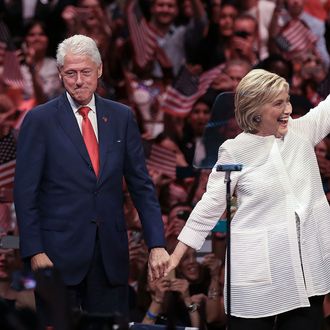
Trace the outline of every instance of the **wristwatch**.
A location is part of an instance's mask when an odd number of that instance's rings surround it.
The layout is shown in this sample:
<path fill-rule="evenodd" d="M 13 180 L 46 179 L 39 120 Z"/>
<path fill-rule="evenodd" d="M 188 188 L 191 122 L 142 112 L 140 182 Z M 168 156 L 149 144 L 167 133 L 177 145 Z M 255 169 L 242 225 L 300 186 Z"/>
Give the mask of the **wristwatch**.
<path fill-rule="evenodd" d="M 194 312 L 198 309 L 199 305 L 196 303 L 191 303 L 191 304 L 187 306 L 187 309 L 189 313 L 193 313 Z"/>

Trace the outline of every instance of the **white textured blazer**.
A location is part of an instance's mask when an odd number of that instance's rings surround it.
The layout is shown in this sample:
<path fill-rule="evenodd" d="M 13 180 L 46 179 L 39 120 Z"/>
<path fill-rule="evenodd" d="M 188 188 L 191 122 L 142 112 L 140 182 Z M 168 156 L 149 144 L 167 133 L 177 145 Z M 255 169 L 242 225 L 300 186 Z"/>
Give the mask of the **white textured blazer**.
<path fill-rule="evenodd" d="M 318 166 L 313 147 L 330 132 L 330 95 L 328 98 L 304 116 L 297 119 L 290 119 L 288 132 L 282 140 L 271 136 L 263 137 L 246 133 L 239 134 L 235 139 L 228 140 L 219 148 L 219 156 L 217 164 L 243 163 L 243 171 L 231 173 L 231 189 L 236 191 L 238 207 L 231 224 L 232 263 L 231 270 L 231 314 L 238 317 L 253 318 L 270 316 L 297 308 L 309 306 L 308 297 L 325 294 L 330 291 L 330 209 L 323 190 Z M 182 242 L 196 249 L 201 247 L 208 233 L 215 225 L 226 206 L 224 172 L 217 172 L 214 167 L 209 177 L 207 189 L 202 198 L 196 206 L 178 238 Z M 296 215 L 300 218 L 301 257 L 300 259 L 296 220 Z"/>

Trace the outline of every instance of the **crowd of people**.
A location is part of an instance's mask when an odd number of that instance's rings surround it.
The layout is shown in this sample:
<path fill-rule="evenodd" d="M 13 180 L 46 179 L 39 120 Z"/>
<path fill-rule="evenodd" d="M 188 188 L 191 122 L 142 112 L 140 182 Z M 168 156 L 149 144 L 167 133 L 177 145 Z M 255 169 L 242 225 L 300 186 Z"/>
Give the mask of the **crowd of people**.
<path fill-rule="evenodd" d="M 84 0 L 23 1 L 0 1 L 0 167 L 15 161 L 17 141 L 23 121 L 33 108 L 55 99 L 70 89 L 70 75 L 59 69 L 57 46 L 65 39 L 75 35 L 85 35 L 94 40 L 100 52 L 102 67 L 95 90 L 98 96 L 127 105 L 134 116 L 140 133 L 148 172 L 151 178 L 159 201 L 166 242 L 164 246 L 169 253 L 174 251 L 178 237 L 193 209 L 205 193 L 208 177 L 217 159 L 219 145 L 242 132 L 242 126 L 237 124 L 234 113 L 234 94 L 239 83 L 252 69 L 262 69 L 278 74 L 289 84 L 292 107 L 292 119 L 301 117 L 327 97 L 330 91 L 330 0 Z M 212 232 L 208 238 L 209 247 L 197 252 L 193 247 L 186 250 L 175 271 L 163 278 L 148 276 L 149 249 L 163 247 L 161 240 L 145 232 L 146 223 L 142 213 L 152 211 L 136 207 L 137 195 L 131 190 L 140 167 L 132 162 L 123 172 L 126 179 L 122 185 L 125 225 L 116 221 L 116 233 L 125 241 L 123 232 L 128 231 L 129 267 L 129 321 L 148 324 L 166 324 L 171 320 L 178 325 L 224 329 L 226 325 L 223 290 L 224 286 L 225 230 Z M 35 309 L 35 301 L 30 288 L 24 286 L 14 290 L 8 285 L 22 265 L 18 249 L 1 249 L 0 272 L 1 298 L 16 309 L 28 308 Z M 0 181 L 0 230 L 2 236 L 18 235 L 12 192 L 13 182 Z M 330 138 L 326 136 L 314 147 L 325 194 L 330 203 Z M 33 172 L 42 155 L 47 158 L 41 142 L 37 139 L 34 146 L 36 155 L 31 156 L 32 148 L 25 151 L 25 166 L 32 166 L 23 174 L 24 163 L 20 165 L 22 185 L 27 173 Z M 62 175 L 61 164 L 49 164 L 45 160 L 42 176 L 45 187 L 53 188 L 56 182 L 46 178 L 53 171 L 45 169 L 58 166 L 58 178 Z M 48 120 L 42 129 L 34 127 L 36 136 L 32 137 L 24 131 L 27 138 L 36 139 L 37 134 L 49 134 L 53 124 Z M 324 296 L 324 320 L 330 315 L 329 298 Z M 75 160 L 68 149 L 62 156 L 66 163 Z M 114 170 L 109 175 L 116 175 L 116 185 L 121 179 L 121 172 Z M 113 119 L 105 113 L 101 119 L 105 125 Z M 30 186 L 19 197 L 30 199 Z M 226 213 L 218 215 L 219 219 L 226 219 Z M 49 150 L 57 148 L 55 143 Z M 38 247 L 32 253 L 40 252 Z"/>

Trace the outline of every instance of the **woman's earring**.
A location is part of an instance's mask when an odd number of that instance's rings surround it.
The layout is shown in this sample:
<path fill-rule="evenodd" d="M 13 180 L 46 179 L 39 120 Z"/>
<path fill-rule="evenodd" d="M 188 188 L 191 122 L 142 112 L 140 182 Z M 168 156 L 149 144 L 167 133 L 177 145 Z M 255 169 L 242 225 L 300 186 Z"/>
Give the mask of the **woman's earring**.
<path fill-rule="evenodd" d="M 261 121 L 261 115 L 255 115 L 257 116 L 253 117 L 253 121 L 257 123 L 260 123 Z"/>

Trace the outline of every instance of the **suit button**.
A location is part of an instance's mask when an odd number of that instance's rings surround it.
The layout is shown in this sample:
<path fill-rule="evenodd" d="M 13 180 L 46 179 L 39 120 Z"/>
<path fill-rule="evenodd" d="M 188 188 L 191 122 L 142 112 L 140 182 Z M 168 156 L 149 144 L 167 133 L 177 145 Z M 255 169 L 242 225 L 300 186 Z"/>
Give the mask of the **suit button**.
<path fill-rule="evenodd" d="M 98 191 L 97 190 L 93 192 L 95 196 L 98 195 Z"/>

